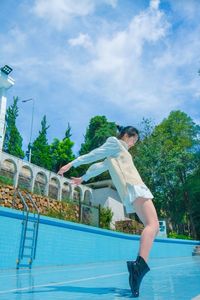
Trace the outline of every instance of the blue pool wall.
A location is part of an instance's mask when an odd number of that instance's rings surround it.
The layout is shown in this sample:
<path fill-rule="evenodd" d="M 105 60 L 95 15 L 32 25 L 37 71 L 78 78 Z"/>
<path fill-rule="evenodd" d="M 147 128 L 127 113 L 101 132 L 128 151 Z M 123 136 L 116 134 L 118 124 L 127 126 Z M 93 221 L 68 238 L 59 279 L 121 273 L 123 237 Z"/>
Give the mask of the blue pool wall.
<path fill-rule="evenodd" d="M 41 216 L 40 221 L 36 258 L 33 264 L 34 267 L 41 266 L 51 266 L 71 264 L 78 264 L 105 261 L 128 260 L 135 259 L 138 253 L 140 236 L 121 233 L 76 223 L 65 221 L 43 216 Z M 18 255 L 21 234 L 22 212 L 12 209 L 0 207 L 0 268 L 15 268 Z M 200 241 L 190 240 L 182 240 L 163 238 L 156 238 L 151 251 L 150 258 L 191 256 L 195 245 L 200 245 Z"/>

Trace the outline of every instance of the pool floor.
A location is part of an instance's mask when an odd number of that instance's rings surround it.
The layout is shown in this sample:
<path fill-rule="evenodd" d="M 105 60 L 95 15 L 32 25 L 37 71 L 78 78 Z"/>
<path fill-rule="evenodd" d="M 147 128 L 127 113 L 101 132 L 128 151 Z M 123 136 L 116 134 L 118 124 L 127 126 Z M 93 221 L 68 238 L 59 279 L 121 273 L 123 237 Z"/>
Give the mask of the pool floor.
<path fill-rule="evenodd" d="M 4 270 L 0 270 L 0 300 L 55 300 L 60 299 L 79 300 L 95 300 L 128 299 L 132 298 L 128 282 L 128 274 L 125 261 L 118 261 L 116 262 L 109 262 L 59 266 L 55 267 L 41 268 L 36 267 L 31 270 L 22 269 L 18 271 L 14 269 Z M 151 258 L 148 263 L 151 269 L 144 278 L 141 286 L 139 299 L 160 300 L 200 300 L 200 257 L 178 257 L 174 258 L 159 258 L 155 259 Z"/>

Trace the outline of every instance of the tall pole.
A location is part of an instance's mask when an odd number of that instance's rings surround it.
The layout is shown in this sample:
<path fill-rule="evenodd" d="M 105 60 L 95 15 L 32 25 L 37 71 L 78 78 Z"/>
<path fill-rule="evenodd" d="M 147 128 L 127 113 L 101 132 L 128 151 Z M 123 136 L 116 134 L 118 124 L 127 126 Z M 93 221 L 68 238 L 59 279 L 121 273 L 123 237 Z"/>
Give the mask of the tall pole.
<path fill-rule="evenodd" d="M 5 133 L 5 123 L 6 107 L 7 100 L 6 95 L 6 89 L 2 87 L 1 89 L 0 87 L 0 150 L 4 149 L 3 148 Z"/>
<path fill-rule="evenodd" d="M 14 81 L 9 75 L 12 70 L 13 69 L 8 66 L 7 65 L 2 68 L 0 68 L 0 154 L 3 148 L 3 147 L 5 132 L 5 118 L 6 112 L 7 98 L 6 94 L 7 90 L 13 86 L 14 85 Z"/>
<path fill-rule="evenodd" d="M 29 162 L 31 162 L 32 150 L 32 136 L 33 126 L 34 110 L 34 99 L 32 98 L 24 100 L 21 101 L 25 103 L 26 102 L 32 101 L 32 108 L 31 123 L 31 128 L 30 135 L 29 148 L 30 146 L 29 150 L 29 153 L 28 158 Z"/>
<path fill-rule="evenodd" d="M 32 107 L 32 113 L 31 122 L 31 126 L 30 141 L 30 147 L 29 158 L 29 162 L 31 162 L 32 150 L 32 138 L 33 124 L 34 109 L 34 100 L 33 98 Z"/>

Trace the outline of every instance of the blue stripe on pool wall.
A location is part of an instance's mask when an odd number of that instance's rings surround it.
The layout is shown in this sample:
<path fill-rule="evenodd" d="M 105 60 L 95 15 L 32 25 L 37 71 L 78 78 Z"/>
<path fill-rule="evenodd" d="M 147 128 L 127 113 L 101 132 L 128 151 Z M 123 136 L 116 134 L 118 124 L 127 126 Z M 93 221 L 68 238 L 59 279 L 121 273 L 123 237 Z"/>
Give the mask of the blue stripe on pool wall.
<path fill-rule="evenodd" d="M 123 260 L 135 259 L 138 251 L 140 236 L 121 233 L 110 230 L 103 229 L 76 223 L 56 219 L 44 216 L 41 216 L 40 221 L 38 240 L 36 259 L 33 266 L 62 265 L 66 264 L 89 263 L 89 262 Z M 21 230 L 21 220 L 23 219 L 22 212 L 12 209 L 0 207 L 0 226 L 1 230 L 0 239 L 0 253 L 1 257 L 0 264 L 0 268 L 15 268 L 18 253 Z M 154 243 L 150 257 L 166 257 L 191 256 L 195 245 L 200 245 L 200 241 L 190 240 L 183 240 L 163 238 L 157 238 Z"/>

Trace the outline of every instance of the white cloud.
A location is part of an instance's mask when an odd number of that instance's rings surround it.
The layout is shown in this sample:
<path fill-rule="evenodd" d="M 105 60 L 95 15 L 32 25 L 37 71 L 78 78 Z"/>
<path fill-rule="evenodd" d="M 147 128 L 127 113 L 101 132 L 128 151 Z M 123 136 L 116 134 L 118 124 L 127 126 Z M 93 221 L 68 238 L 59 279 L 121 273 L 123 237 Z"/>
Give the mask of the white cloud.
<path fill-rule="evenodd" d="M 172 38 L 173 29 L 169 23 L 169 19 L 159 8 L 159 1 L 155 0 L 150 2 L 149 8 L 145 10 L 133 17 L 126 29 L 116 32 L 111 36 L 108 34 L 105 36 L 100 35 L 93 41 L 86 35 L 92 47 L 88 48 L 88 54 L 90 54 L 90 61 L 77 63 L 72 62 L 70 70 L 72 83 L 76 90 L 87 92 L 91 94 L 96 94 L 102 101 L 106 101 L 114 105 L 131 117 L 136 112 L 141 116 L 148 114 L 156 118 L 166 116 L 170 110 L 183 108 L 189 96 L 197 99 L 200 90 L 198 82 L 195 77 L 197 72 L 192 76 L 191 69 L 198 61 L 200 44 L 198 37 L 200 33 L 200 26 L 197 26 L 195 30 L 191 31 L 186 27 L 177 31 Z M 79 41 L 79 45 L 85 47 L 84 37 L 80 35 L 75 41 Z"/>
<path fill-rule="evenodd" d="M 151 0 L 150 3 L 150 7 L 153 9 L 158 9 L 159 7 L 160 1 L 158 0 Z"/>
<path fill-rule="evenodd" d="M 111 120 L 117 120 L 126 124 L 140 121 L 143 116 L 155 118 L 157 122 L 168 115 L 171 109 L 182 109 L 192 116 L 199 123 L 200 78 L 197 73 L 199 68 L 200 30 L 199 20 L 200 14 L 200 6 L 197 1 L 177 0 L 167 0 L 168 6 L 163 13 L 159 8 L 160 0 L 149 1 L 149 7 L 141 12 L 140 5 L 118 5 L 116 0 L 35 0 L 33 10 L 36 14 L 27 14 L 27 3 L 16 20 L 16 14 L 13 15 L 11 25 L 18 24 L 10 29 L 9 22 L 0 36 L 0 56 L 2 61 L 14 67 L 13 78 L 17 80 L 14 88 L 9 90 L 10 96 L 17 95 L 23 99 L 32 97 L 36 98 L 35 134 L 39 131 L 41 118 L 45 113 L 55 119 L 55 110 L 63 120 L 62 126 L 55 121 L 50 129 L 52 137 L 61 136 L 66 124 L 66 120 L 70 122 L 77 138 L 81 141 L 83 134 L 90 118 L 95 115 L 104 114 Z M 27 142 L 30 132 L 26 121 L 22 118 L 19 123 L 27 133 Z M 31 120 L 31 110 L 28 105 L 23 107 L 25 115 Z M 100 5 L 107 5 L 107 10 L 105 17 L 100 14 L 105 10 L 98 10 Z M 116 8 L 115 14 L 110 14 L 109 10 Z M 132 10 L 133 16 L 130 20 L 130 6 Z M 64 29 L 61 33 L 53 29 Z M 64 42 L 70 37 L 68 43 Z M 45 21 L 41 22 L 37 17 Z"/>
<path fill-rule="evenodd" d="M 6 35 L 0 35 L 0 39 L 1 49 L 2 55 L 4 52 L 7 56 L 10 55 L 11 55 L 16 52 L 16 50 L 18 47 L 23 50 L 26 45 L 27 41 L 27 34 L 23 31 L 17 26 L 14 26 L 8 31 Z"/>
<path fill-rule="evenodd" d="M 71 46 L 81 46 L 85 48 L 90 48 L 92 47 L 92 43 L 91 39 L 88 34 L 83 34 L 81 32 L 77 38 L 69 39 L 68 42 Z"/>
<path fill-rule="evenodd" d="M 77 89 L 83 88 L 96 93 L 101 94 L 101 97 L 122 107 L 125 103 L 129 105 L 133 108 L 144 108 L 144 110 L 151 109 L 153 104 L 157 105 L 160 99 L 155 95 L 156 87 L 155 82 L 152 82 L 154 76 L 156 76 L 149 67 L 153 63 L 149 62 L 149 66 L 143 65 L 144 61 L 144 52 L 148 45 L 153 45 L 160 42 L 167 34 L 169 25 L 163 13 L 158 8 L 158 1 L 153 1 L 148 9 L 135 16 L 130 23 L 126 30 L 116 32 L 112 37 L 99 36 L 95 44 L 93 41 L 93 46 L 91 54 L 91 61 L 84 65 L 75 65 L 72 74 L 73 83 Z M 76 42 L 81 39 L 75 39 Z"/>
<path fill-rule="evenodd" d="M 105 4 L 115 8 L 117 4 L 117 0 L 105 0 L 101 1 L 91 0 L 47 0 L 49 1 L 43 0 L 35 0 L 35 4 L 33 8 L 33 11 L 37 16 L 46 20 L 54 27 L 58 29 L 62 29 L 72 18 L 77 17 L 83 17 L 88 15 L 94 13 L 97 6 Z"/>
<path fill-rule="evenodd" d="M 106 3 L 104 4 L 111 5 L 114 9 L 117 5 L 117 1 L 119 0 L 106 0 L 102 1 Z"/>
<path fill-rule="evenodd" d="M 193 22 L 195 22 L 195 20 L 198 22 L 200 15 L 200 2 L 197 0 L 189 0 L 191 1 L 185 0 L 175 0 L 177 1 L 172 0 L 168 0 L 168 2 L 177 20 L 180 17 L 186 21 L 186 20 L 190 20 Z"/>
<path fill-rule="evenodd" d="M 91 60 L 90 65 L 86 66 L 92 69 L 94 73 L 113 73 L 112 75 L 118 76 L 120 70 L 123 73 L 128 73 L 130 64 L 134 64 L 136 66 L 144 48 L 144 44 L 149 42 L 150 43 L 155 42 L 159 40 L 164 37 L 168 28 L 168 24 L 163 13 L 156 9 L 156 7 L 154 4 L 154 11 L 151 6 L 149 9 L 134 17 L 130 23 L 127 29 L 123 31 L 117 32 L 111 37 L 102 37 L 100 36 L 97 40 L 96 44 L 93 44 L 95 55 L 94 53 L 95 58 Z M 73 39 L 70 39 L 69 42 L 72 46 L 79 45 L 85 46 L 88 45 L 92 45 L 91 38 L 86 34 L 84 35 L 80 33 L 78 37 Z"/>

